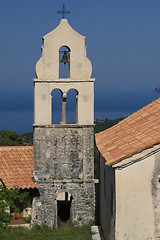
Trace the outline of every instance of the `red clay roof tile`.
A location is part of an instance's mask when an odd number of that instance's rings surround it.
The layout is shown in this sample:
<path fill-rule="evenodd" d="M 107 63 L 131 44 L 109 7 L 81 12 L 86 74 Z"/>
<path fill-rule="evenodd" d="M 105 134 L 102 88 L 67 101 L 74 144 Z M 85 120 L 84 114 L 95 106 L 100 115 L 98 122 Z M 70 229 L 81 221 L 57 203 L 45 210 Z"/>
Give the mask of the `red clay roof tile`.
<path fill-rule="evenodd" d="M 33 146 L 10 146 L 8 147 L 0 147 L 0 177 L 7 189 L 15 188 L 15 187 L 24 189 L 27 188 L 39 188 L 38 184 L 33 182 L 32 177 L 33 179 L 33 175 L 32 173 L 34 169 Z"/>
<path fill-rule="evenodd" d="M 102 155 L 105 159 L 107 165 L 111 165 L 128 157 L 139 152 L 156 144 L 160 142 L 160 99 L 158 99 L 153 102 L 139 110 L 117 124 L 110 128 L 95 135 L 96 141 L 97 146 Z"/>

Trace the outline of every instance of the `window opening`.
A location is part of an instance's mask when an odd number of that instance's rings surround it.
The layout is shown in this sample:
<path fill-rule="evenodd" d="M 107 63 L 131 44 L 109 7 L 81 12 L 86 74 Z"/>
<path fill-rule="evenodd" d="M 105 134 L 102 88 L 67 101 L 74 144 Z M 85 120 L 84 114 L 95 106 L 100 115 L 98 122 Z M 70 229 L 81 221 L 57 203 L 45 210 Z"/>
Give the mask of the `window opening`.
<path fill-rule="evenodd" d="M 60 124 L 62 120 L 62 93 L 60 89 L 55 89 L 51 92 L 52 100 L 52 124 Z"/>
<path fill-rule="evenodd" d="M 73 89 L 70 89 L 67 93 L 67 97 L 66 112 L 66 120 L 68 124 L 71 123 L 78 123 L 78 94 L 77 90 Z"/>
<path fill-rule="evenodd" d="M 66 46 L 62 46 L 59 50 L 59 78 L 69 78 L 70 76 L 70 49 Z"/>

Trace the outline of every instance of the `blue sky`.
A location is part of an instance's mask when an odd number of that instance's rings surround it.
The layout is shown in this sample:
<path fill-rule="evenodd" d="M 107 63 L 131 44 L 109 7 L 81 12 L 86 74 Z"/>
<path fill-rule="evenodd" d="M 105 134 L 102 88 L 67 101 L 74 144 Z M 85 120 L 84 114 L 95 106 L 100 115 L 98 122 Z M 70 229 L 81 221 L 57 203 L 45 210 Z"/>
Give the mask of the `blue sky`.
<path fill-rule="evenodd" d="M 6 0 L 1 2 L 0 15 L 0 28 L 1 32 L 0 47 L 0 72 L 1 76 L 0 83 L 0 129 L 9 129 L 21 133 L 32 131 L 33 115 L 33 84 L 32 80 L 35 76 L 34 70 L 35 64 L 41 55 L 42 36 L 54 29 L 60 22 L 61 16 L 56 13 L 61 9 L 63 2 L 70 13 L 67 18 L 71 26 L 77 31 L 86 37 L 87 55 L 92 62 L 93 70 L 92 77 L 96 77 L 95 90 L 95 118 L 103 119 L 107 118 L 111 119 L 123 116 L 127 116 L 160 96 L 154 92 L 154 88 L 160 85 L 160 1 L 158 0 L 104 0 L 98 1 L 92 0 L 82 1 L 64 0 L 30 0 L 26 1 L 18 0 Z"/>

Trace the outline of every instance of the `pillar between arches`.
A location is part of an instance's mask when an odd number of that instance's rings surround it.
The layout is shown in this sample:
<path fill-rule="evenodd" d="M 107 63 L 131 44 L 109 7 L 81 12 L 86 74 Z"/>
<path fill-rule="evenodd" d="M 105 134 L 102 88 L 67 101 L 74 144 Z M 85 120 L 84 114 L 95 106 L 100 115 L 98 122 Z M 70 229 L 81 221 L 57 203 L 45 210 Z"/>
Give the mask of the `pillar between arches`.
<path fill-rule="evenodd" d="M 62 94 L 62 120 L 61 124 L 66 124 L 66 106 L 67 94 L 68 93 L 64 92 Z"/>

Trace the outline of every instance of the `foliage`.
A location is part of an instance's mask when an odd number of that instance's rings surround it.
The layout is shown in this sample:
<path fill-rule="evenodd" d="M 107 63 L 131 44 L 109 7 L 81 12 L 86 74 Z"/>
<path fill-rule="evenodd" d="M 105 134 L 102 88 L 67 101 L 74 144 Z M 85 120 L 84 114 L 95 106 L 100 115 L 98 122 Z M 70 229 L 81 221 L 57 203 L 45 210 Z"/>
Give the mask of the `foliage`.
<path fill-rule="evenodd" d="M 66 230 L 70 230 L 73 226 L 70 220 L 66 221 L 61 221 L 59 217 L 58 218 L 57 220 L 58 224 L 58 228 L 60 228 Z"/>
<path fill-rule="evenodd" d="M 24 218 L 24 219 L 26 223 L 31 223 L 31 216 L 27 217 Z"/>
<path fill-rule="evenodd" d="M 17 133 L 9 130 L 2 130 L 4 131 L 0 131 L 0 146 L 14 146 L 25 145 L 25 144 L 22 137 Z"/>
<path fill-rule="evenodd" d="M 29 133 L 22 134 L 21 137 L 22 137 L 24 142 L 28 145 L 33 145 L 33 132 L 29 132 Z"/>
<path fill-rule="evenodd" d="M 80 227 L 76 227 L 70 226 L 67 222 L 66 224 L 62 224 L 61 226 L 56 229 L 52 229 L 45 227 L 35 226 L 31 229 L 27 229 L 18 227 L 14 228 L 10 227 L 6 229 L 7 230 L 1 233 L 3 234 L 0 234 L 0 240 L 29 240 L 27 239 L 34 240 L 74 240 L 91 240 L 91 224 Z"/>
<path fill-rule="evenodd" d="M 16 189 L 7 189 L 2 185 L 0 185 L 0 230 L 3 230 L 4 228 L 4 224 L 11 220 L 12 218 L 9 211 L 10 209 L 15 212 L 20 213 L 21 207 L 24 202 L 28 196 L 28 193 L 26 192 L 20 192 L 20 189 L 14 188 Z"/>
<path fill-rule="evenodd" d="M 95 126 L 96 124 L 95 129 L 95 133 L 97 133 L 104 130 L 109 128 L 116 124 L 125 118 L 120 118 L 112 120 L 108 120 L 107 118 L 104 120 L 95 120 Z"/>

